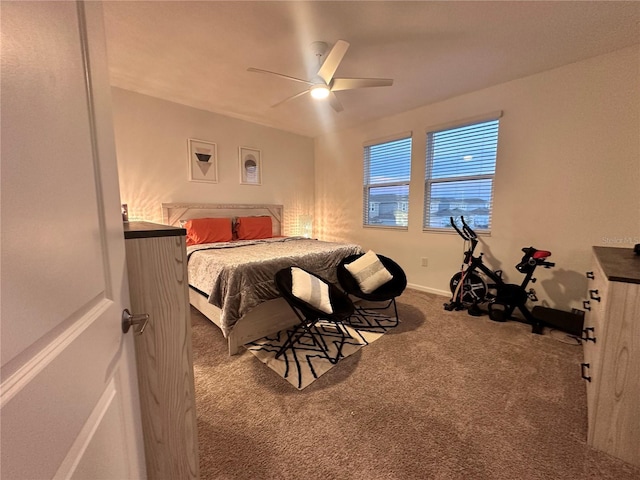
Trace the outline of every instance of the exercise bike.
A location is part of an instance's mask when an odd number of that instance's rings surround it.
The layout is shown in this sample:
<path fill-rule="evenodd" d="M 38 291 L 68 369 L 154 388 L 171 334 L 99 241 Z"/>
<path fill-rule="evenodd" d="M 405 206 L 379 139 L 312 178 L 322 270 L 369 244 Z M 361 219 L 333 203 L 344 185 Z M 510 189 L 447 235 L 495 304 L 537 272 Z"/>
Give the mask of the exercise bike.
<path fill-rule="evenodd" d="M 450 284 L 452 295 L 451 301 L 445 304 L 444 308 L 449 311 L 467 309 L 470 315 L 481 315 L 485 313 L 480 309 L 479 304 L 487 304 L 489 316 L 493 321 L 505 321 L 512 318 L 512 314 L 516 308 L 522 313 L 526 322 L 532 325 L 532 333 L 542 334 L 543 322 L 535 317 L 526 306 L 527 300 L 538 301 L 533 289 L 526 290 L 529 282 L 536 283 L 533 274 L 538 265 L 548 269 L 556 265 L 546 261 L 551 252 L 528 247 L 522 248 L 524 255 L 516 267 L 519 272 L 526 275 L 520 285 L 507 283 L 502 280 L 502 270 L 493 271 L 484 264 L 482 253 L 475 258 L 474 252 L 478 242 L 477 235 L 461 215 L 462 230 L 457 226 L 452 216 L 449 221 L 455 230 L 465 241 L 464 259 L 461 270 L 452 277 Z M 492 283 L 486 283 L 483 276 L 489 279 Z"/>

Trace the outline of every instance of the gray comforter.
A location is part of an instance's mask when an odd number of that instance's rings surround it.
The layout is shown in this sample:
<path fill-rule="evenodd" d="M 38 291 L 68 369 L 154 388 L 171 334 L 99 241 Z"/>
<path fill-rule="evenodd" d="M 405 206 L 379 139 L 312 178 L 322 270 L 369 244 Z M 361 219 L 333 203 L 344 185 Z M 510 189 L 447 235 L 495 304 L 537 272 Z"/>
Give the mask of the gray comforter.
<path fill-rule="evenodd" d="M 337 282 L 336 267 L 345 256 L 363 252 L 359 245 L 327 242 L 299 237 L 286 237 L 260 240 L 198 245 L 187 247 L 189 284 L 207 295 L 209 302 L 221 309 L 221 324 L 225 338 L 239 318 L 261 303 L 279 296 L 274 281 L 274 275 L 280 269 L 292 266 L 297 266 L 312 272 L 333 283 Z"/>

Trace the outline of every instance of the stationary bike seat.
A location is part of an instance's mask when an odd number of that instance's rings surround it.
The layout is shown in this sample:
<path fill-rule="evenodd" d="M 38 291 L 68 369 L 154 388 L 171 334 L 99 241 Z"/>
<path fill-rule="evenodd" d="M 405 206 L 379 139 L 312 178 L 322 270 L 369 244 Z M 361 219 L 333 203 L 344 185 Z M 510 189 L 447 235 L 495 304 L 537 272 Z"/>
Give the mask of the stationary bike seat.
<path fill-rule="evenodd" d="M 532 257 L 535 259 L 544 259 L 552 255 L 550 251 L 536 250 L 535 253 L 533 253 Z"/>
<path fill-rule="evenodd" d="M 528 256 L 534 259 L 538 260 L 542 260 L 552 255 L 550 251 L 538 250 L 532 247 L 526 247 L 521 250 Z"/>

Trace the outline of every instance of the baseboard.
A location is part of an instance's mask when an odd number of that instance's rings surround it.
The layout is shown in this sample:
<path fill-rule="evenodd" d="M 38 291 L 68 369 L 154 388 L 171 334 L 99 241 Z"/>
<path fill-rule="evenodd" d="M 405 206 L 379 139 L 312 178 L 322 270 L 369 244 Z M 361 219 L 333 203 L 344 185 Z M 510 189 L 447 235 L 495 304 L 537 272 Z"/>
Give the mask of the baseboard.
<path fill-rule="evenodd" d="M 436 289 L 419 285 L 410 283 L 406 286 L 409 288 L 421 291 L 438 295 L 446 297 L 451 297 L 451 292 L 449 291 Z"/>

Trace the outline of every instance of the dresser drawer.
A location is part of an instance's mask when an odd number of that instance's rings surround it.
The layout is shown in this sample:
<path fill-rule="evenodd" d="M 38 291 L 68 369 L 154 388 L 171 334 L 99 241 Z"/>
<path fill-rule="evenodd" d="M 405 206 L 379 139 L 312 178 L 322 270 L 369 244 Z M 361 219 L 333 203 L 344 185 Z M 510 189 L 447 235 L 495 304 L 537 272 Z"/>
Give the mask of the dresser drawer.
<path fill-rule="evenodd" d="M 591 269 L 587 274 L 587 299 L 583 303 L 586 311 L 582 335 L 584 360 L 581 366 L 581 376 L 586 381 L 589 436 L 593 435 L 596 407 L 596 399 L 598 394 L 600 374 L 600 362 L 606 324 L 605 318 L 606 302 L 609 285 L 601 266 L 594 256 Z"/>
<path fill-rule="evenodd" d="M 593 328 L 594 330 L 588 330 L 584 332 L 588 339 L 592 336 L 598 337 L 603 337 L 606 325 L 604 321 L 604 315 L 606 307 L 609 284 L 608 280 L 596 258 L 594 257 L 591 271 L 587 273 L 588 282 L 587 287 L 587 299 L 583 302 L 586 312 L 584 324 L 585 328 Z"/>
<path fill-rule="evenodd" d="M 582 366 L 582 374 L 586 381 L 588 414 L 588 434 L 587 443 L 593 447 L 640 467 L 640 365 L 640 259 L 634 256 L 631 249 L 604 247 L 594 247 L 594 258 L 591 270 L 588 274 L 587 299 L 584 304 L 586 312 L 583 335 L 584 359 Z"/>

